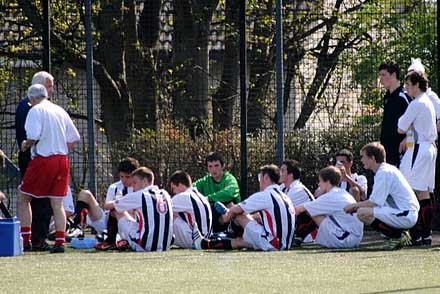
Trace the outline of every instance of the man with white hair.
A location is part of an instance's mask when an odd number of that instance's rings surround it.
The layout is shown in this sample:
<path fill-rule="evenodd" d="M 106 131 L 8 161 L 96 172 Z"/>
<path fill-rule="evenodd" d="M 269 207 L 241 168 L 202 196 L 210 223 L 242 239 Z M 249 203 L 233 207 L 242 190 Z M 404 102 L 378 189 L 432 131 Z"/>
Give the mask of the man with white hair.
<path fill-rule="evenodd" d="M 80 138 L 78 131 L 67 113 L 64 109 L 48 100 L 48 93 L 44 85 L 36 84 L 29 87 L 27 94 L 32 107 L 27 116 L 25 124 L 27 139 L 21 142 L 21 151 L 25 151 L 32 147 L 31 152 L 32 159 L 29 164 L 19 188 L 18 199 L 18 212 L 21 225 L 21 232 L 23 239 L 23 245 L 26 250 L 30 249 L 31 226 L 32 212 L 30 204 L 32 198 L 49 198 L 54 216 L 56 232 L 55 244 L 51 249 L 51 253 L 59 253 L 64 252 L 65 232 L 66 219 L 63 204 L 63 199 L 67 194 L 69 179 L 69 160 L 67 155 L 69 150 Z"/>
<path fill-rule="evenodd" d="M 48 235 L 49 231 L 50 218 L 52 213 L 49 199 L 45 198 L 40 199 L 34 198 L 31 203 L 33 213 L 32 224 L 32 247 L 34 251 L 45 251 L 50 249 L 45 240 Z M 25 123 L 28 113 L 32 106 L 31 105 L 28 96 L 25 96 L 19 103 L 16 110 L 15 119 L 16 138 L 19 150 L 18 159 L 18 163 L 22 177 L 23 179 L 27 167 L 31 159 L 31 154 L 29 149 L 24 152 L 20 150 L 22 142 L 26 139 Z M 32 85 L 38 84 L 42 85 L 46 88 L 48 95 L 48 100 L 52 97 L 54 89 L 54 79 L 52 75 L 45 71 L 40 71 L 35 73 L 32 79 Z"/>

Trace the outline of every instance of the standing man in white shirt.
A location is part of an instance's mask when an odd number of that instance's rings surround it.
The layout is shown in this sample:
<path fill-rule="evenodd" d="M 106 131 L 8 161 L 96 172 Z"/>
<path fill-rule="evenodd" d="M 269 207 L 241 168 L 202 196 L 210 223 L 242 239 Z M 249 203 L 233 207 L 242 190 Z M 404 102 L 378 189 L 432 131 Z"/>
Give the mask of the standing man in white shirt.
<path fill-rule="evenodd" d="M 341 173 L 339 169 L 333 166 L 330 166 L 322 169 L 319 173 L 319 186 L 323 194 L 314 201 L 305 203 L 295 207 L 295 211 L 298 215 L 308 213 L 315 223 L 318 228 L 318 233 L 315 241 L 320 245 L 331 248 L 351 248 L 359 246 L 363 236 L 363 224 L 354 215 L 346 214 L 343 208 L 356 202 L 354 198 L 346 191 L 338 187 L 341 177 Z"/>
<path fill-rule="evenodd" d="M 21 233 L 23 238 L 25 250 L 30 250 L 31 225 L 32 215 L 30 204 L 32 197 L 41 198 L 50 198 L 55 221 L 56 235 L 55 245 L 51 249 L 51 253 L 60 253 L 64 251 L 66 217 L 62 201 L 67 194 L 70 169 L 68 155 L 69 149 L 73 147 L 74 143 L 80 140 L 80 136 L 72 120 L 64 109 L 48 100 L 48 94 L 46 89 L 43 85 L 35 84 L 28 88 L 28 97 L 32 107 L 27 116 L 25 126 L 27 139 L 22 142 L 21 147 L 22 153 L 32 147 L 31 151 L 32 159 L 28 166 L 18 193 L 18 212 L 21 225 Z"/>
<path fill-rule="evenodd" d="M 432 223 L 434 212 L 430 197 L 435 185 L 435 168 L 437 153 L 437 148 L 435 144 L 437 137 L 436 119 L 435 110 L 431 100 L 426 93 L 427 89 L 427 80 L 423 73 L 416 71 L 410 71 L 405 78 L 405 88 L 409 96 L 414 98 L 398 122 L 398 132 L 407 135 L 406 142 L 407 149 L 402 159 L 400 170 L 414 190 L 420 203 L 419 221 L 415 228 L 411 229 L 412 245 L 416 246 L 423 245 L 430 245 L 432 241 Z"/>
<path fill-rule="evenodd" d="M 386 158 L 385 148 L 378 142 L 372 142 L 364 146 L 361 150 L 361 160 L 365 169 L 373 171 L 375 174 L 372 192 L 368 200 L 348 205 L 343 209 L 350 214 L 357 212 L 357 216 L 364 224 L 368 225 L 388 238 L 388 243 L 385 249 L 392 250 L 399 249 L 404 246 L 409 244 L 411 238 L 407 230 L 416 224 L 419 208 L 419 204 L 414 192 L 401 172 L 396 167 L 384 162 Z"/>

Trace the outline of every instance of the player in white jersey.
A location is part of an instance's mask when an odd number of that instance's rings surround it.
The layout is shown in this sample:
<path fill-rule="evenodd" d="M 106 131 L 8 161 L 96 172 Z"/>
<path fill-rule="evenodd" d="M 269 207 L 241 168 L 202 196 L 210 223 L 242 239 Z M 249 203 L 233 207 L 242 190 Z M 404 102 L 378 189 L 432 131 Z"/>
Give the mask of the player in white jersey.
<path fill-rule="evenodd" d="M 432 102 L 426 94 L 427 86 L 427 80 L 422 73 L 415 71 L 410 71 L 405 78 L 405 87 L 409 95 L 414 98 L 403 116 L 399 119 L 398 128 L 398 132 L 407 134 L 407 143 L 412 141 L 412 144 L 407 144 L 407 149 L 402 160 L 400 169 L 412 188 L 414 189 L 421 206 L 418 225 L 413 228 L 410 232 L 413 240 L 413 245 L 423 245 L 422 243 L 430 244 L 432 239 L 431 235 L 432 221 L 434 213 L 430 197 L 435 185 L 435 168 L 437 153 L 435 142 L 437 135 L 435 112 Z"/>
<path fill-rule="evenodd" d="M 173 217 L 174 244 L 182 248 L 192 248 L 192 227 L 194 223 L 196 223 L 203 237 L 209 237 L 212 229 L 212 216 L 211 207 L 207 197 L 203 196 L 196 188 L 192 187 L 192 181 L 190 175 L 183 171 L 175 171 L 169 179 L 170 188 L 174 196 L 172 197 Z"/>
<path fill-rule="evenodd" d="M 293 206 L 298 206 L 307 202 L 316 200 L 308 188 L 303 185 L 300 180 L 301 175 L 301 171 L 299 167 L 299 162 L 292 160 L 286 160 L 282 162 L 280 169 L 280 189 L 291 199 Z M 306 236 L 316 229 L 316 226 L 314 222 L 308 214 L 296 214 L 294 247 L 300 246 Z"/>
<path fill-rule="evenodd" d="M 367 184 L 367 180 L 365 176 L 357 174 L 352 172 L 353 160 L 353 156 L 352 152 L 346 149 L 342 149 L 336 153 L 336 165 L 341 171 L 342 176 L 340 182 L 339 187 L 345 190 L 351 194 L 358 202 L 366 199 L 366 193 L 368 188 Z"/>
<path fill-rule="evenodd" d="M 76 214 L 74 218 L 73 226 L 76 228 L 80 228 L 83 223 L 93 227 L 101 236 L 104 232 L 107 236 L 104 241 L 96 244 L 95 248 L 98 250 L 103 250 L 116 249 L 115 244 L 118 230 L 117 225 L 117 220 L 109 211 L 104 209 L 100 206 L 98 201 L 92 193 L 88 190 L 83 190 L 78 194 L 78 198 L 75 209 Z M 110 185 L 108 188 L 106 196 L 105 203 L 115 200 L 129 193 L 133 192 L 132 183 L 132 177 L 131 173 L 139 167 L 139 163 L 135 158 L 127 157 L 120 162 L 117 169 L 119 178 L 120 180 Z"/>
<path fill-rule="evenodd" d="M 368 200 L 349 205 L 344 210 L 348 213 L 352 213 L 357 212 L 357 217 L 364 223 L 371 226 L 375 230 L 380 232 L 388 238 L 388 244 L 385 248 L 391 250 L 398 249 L 405 245 L 408 245 L 411 238 L 406 230 L 412 227 L 416 222 L 419 209 L 419 204 L 413 191 L 405 178 L 397 168 L 385 162 L 386 155 L 384 146 L 377 142 L 372 142 L 364 146 L 361 150 L 361 160 L 365 169 L 373 171 L 375 174 L 372 192 Z"/>
<path fill-rule="evenodd" d="M 363 236 L 363 224 L 353 215 L 346 214 L 343 209 L 348 205 L 356 202 L 354 198 L 346 191 L 338 187 L 339 182 L 341 178 L 341 173 L 339 169 L 333 166 L 330 166 L 322 169 L 319 173 L 319 184 L 320 188 L 324 193 L 314 201 L 305 203 L 295 207 L 296 214 L 308 213 L 312 218 L 318 228 L 318 233 L 315 241 L 320 245 L 331 248 L 351 248 L 359 246 Z"/>
<path fill-rule="evenodd" d="M 239 225 L 244 229 L 243 237 L 231 239 L 221 239 L 211 240 L 201 237 L 200 233 L 196 225 L 193 226 L 193 249 L 225 249 L 248 248 L 265 251 L 276 250 L 285 250 L 290 248 L 294 236 L 295 220 L 295 213 L 290 198 L 280 190 L 278 185 L 279 179 L 279 168 L 275 165 L 266 165 L 261 168 L 259 174 L 260 192 L 255 193 L 245 200 L 227 209 L 223 205 L 224 211 L 222 218 L 223 222 L 226 223 L 233 219 Z"/>
<path fill-rule="evenodd" d="M 141 167 L 132 172 L 132 183 L 134 192 L 126 195 L 121 198 L 108 202 L 103 207 L 108 210 L 115 209 L 115 214 L 118 221 L 118 227 L 122 240 L 118 242 L 117 246 L 120 247 L 125 243 L 129 245 L 131 249 L 138 252 L 151 251 L 164 251 L 169 250 L 172 241 L 173 231 L 173 214 L 170 196 L 166 191 L 153 185 L 154 181 L 154 175 L 152 171 L 145 167 Z M 128 211 L 133 211 L 135 216 L 134 218 Z"/>

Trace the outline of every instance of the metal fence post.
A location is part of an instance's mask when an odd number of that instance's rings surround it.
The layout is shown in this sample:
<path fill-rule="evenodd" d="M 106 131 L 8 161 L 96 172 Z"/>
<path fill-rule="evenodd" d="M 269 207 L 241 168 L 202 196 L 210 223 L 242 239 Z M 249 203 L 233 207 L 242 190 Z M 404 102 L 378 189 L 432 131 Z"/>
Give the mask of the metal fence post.
<path fill-rule="evenodd" d="M 42 1 L 43 19 L 42 44 L 43 42 L 43 69 L 48 72 L 51 73 L 51 54 L 50 50 L 51 46 L 50 37 L 51 26 L 50 21 L 50 0 L 44 0 L 46 1 Z"/>
<path fill-rule="evenodd" d="M 239 24 L 240 42 L 239 40 L 240 48 L 240 121 L 241 125 L 240 130 L 240 150 L 241 154 L 240 175 L 240 189 L 242 199 L 247 197 L 248 186 L 247 171 L 248 166 L 247 155 L 247 73 L 247 57 L 246 34 L 246 0 L 241 0 L 239 8 Z"/>
<path fill-rule="evenodd" d="M 283 79 L 283 31 L 282 24 L 283 20 L 282 13 L 282 0 L 277 0 L 276 5 L 276 81 L 277 113 L 277 148 L 276 155 L 277 163 L 280 165 L 284 159 L 284 113 L 283 92 L 284 88 Z"/>

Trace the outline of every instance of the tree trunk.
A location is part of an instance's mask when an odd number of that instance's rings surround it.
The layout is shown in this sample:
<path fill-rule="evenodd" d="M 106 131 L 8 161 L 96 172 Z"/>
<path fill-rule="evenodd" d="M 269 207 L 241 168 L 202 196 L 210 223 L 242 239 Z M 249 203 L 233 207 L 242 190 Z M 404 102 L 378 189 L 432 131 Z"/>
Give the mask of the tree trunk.
<path fill-rule="evenodd" d="M 239 16 L 239 2 L 234 0 L 226 0 L 225 7 L 225 44 L 221 82 L 217 90 L 213 96 L 213 124 L 215 129 L 223 130 L 231 128 L 233 123 L 233 111 L 238 92 L 239 66 L 239 36 L 238 32 Z"/>

